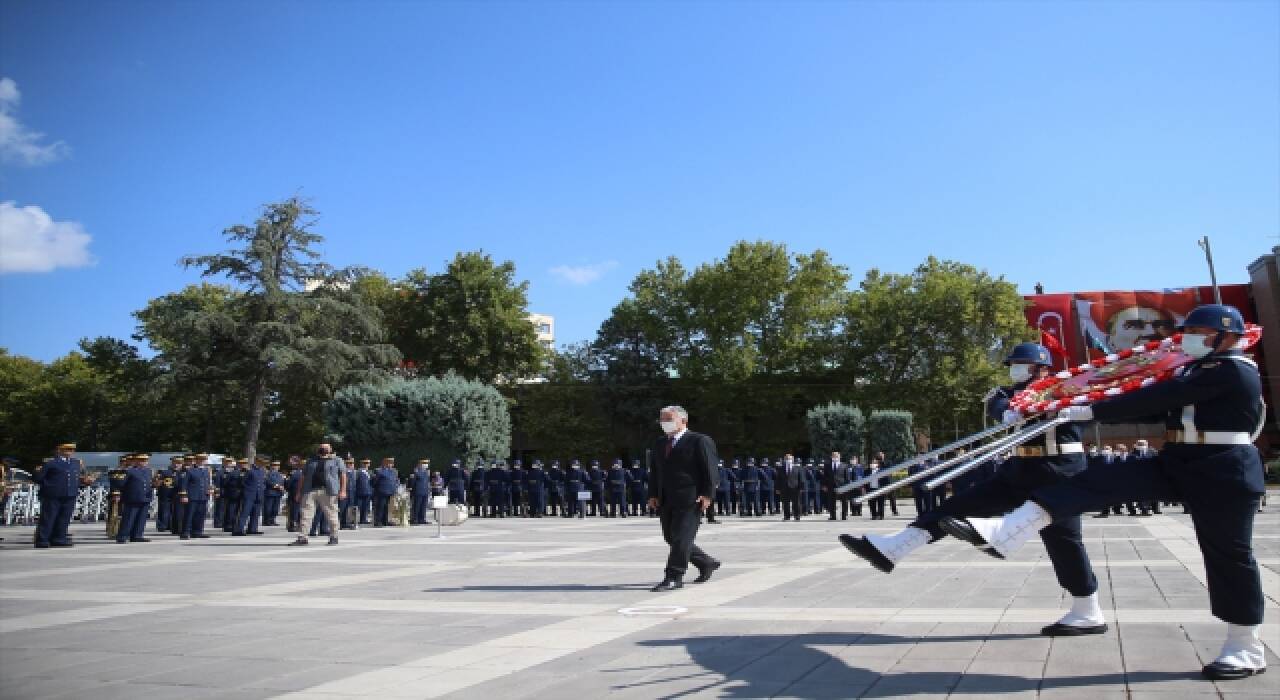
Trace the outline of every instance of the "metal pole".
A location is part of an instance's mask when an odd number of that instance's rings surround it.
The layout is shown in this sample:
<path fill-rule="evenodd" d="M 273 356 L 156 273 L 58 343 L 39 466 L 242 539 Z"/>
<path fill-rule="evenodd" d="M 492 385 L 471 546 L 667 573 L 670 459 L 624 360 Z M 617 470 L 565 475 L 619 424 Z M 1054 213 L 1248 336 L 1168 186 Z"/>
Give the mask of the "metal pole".
<path fill-rule="evenodd" d="M 1222 300 L 1220 290 L 1216 278 L 1216 274 L 1210 246 L 1209 238 L 1205 236 L 1198 240 L 1198 244 L 1204 251 L 1208 266 L 1216 304 L 1222 304 Z"/>

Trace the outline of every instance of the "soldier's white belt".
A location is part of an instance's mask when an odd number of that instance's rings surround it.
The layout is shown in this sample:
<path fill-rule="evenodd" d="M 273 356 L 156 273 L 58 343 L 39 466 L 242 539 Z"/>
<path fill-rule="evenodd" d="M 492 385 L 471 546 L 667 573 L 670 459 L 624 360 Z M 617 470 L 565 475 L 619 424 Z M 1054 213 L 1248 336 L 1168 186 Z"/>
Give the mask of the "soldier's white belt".
<path fill-rule="evenodd" d="M 1253 443 L 1251 434 L 1243 432 L 1203 431 L 1167 430 L 1165 434 L 1165 442 L 1170 443 L 1228 445 L 1249 445 Z"/>
<path fill-rule="evenodd" d="M 1018 457 L 1038 457 L 1053 456 L 1071 454 L 1081 454 L 1084 452 L 1082 443 L 1063 443 L 1048 447 L 1041 446 L 1033 447 L 1018 447 L 1014 449 L 1014 455 Z"/>

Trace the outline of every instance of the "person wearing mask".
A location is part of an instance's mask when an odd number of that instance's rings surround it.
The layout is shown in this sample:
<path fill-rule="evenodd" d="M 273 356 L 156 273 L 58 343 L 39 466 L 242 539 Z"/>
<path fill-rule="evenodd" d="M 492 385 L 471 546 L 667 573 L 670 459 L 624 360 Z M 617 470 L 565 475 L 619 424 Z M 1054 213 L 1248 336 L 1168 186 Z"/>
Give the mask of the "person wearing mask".
<path fill-rule="evenodd" d="M 703 551 L 695 542 L 702 514 L 711 507 L 719 473 L 715 443 L 709 436 L 688 430 L 688 413 L 681 406 L 667 406 L 660 411 L 658 423 L 665 435 L 652 448 L 656 460 L 650 474 L 650 507 L 659 513 L 663 536 L 669 547 L 663 580 L 653 588 L 653 592 L 673 591 L 683 587 L 683 577 L 690 563 L 700 571 L 694 583 L 705 583 L 722 564 Z"/>

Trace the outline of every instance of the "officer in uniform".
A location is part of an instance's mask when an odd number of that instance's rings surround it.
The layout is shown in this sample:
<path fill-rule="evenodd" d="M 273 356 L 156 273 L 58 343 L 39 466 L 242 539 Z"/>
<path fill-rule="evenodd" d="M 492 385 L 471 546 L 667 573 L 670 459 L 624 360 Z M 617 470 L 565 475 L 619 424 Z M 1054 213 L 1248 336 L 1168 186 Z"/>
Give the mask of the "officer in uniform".
<path fill-rule="evenodd" d="M 122 498 L 124 505 L 123 520 L 116 537 L 116 543 L 137 542 L 150 542 L 145 536 L 145 526 L 148 518 L 152 496 L 153 472 L 146 464 L 151 457 L 145 453 L 131 456 L 123 485 Z"/>
<path fill-rule="evenodd" d="M 495 461 L 491 466 L 486 476 L 486 484 L 489 490 L 489 518 L 505 518 L 510 508 L 509 493 L 508 489 L 510 477 L 500 462 Z"/>
<path fill-rule="evenodd" d="M 736 458 L 727 469 L 730 480 L 729 486 L 730 492 L 729 496 L 730 512 L 736 514 L 741 512 L 741 502 L 742 496 L 740 463 Z"/>
<path fill-rule="evenodd" d="M 228 462 L 233 462 L 231 467 L 224 466 L 222 477 L 221 491 L 222 499 L 225 504 L 222 525 L 222 531 L 229 533 L 234 532 L 239 516 L 241 502 L 244 494 L 243 489 L 244 474 L 248 469 L 248 461 L 246 457 L 234 460 L 225 460 L 224 465 Z"/>
<path fill-rule="evenodd" d="M 531 469 L 525 474 L 525 493 L 527 494 L 530 517 L 539 518 L 543 517 L 546 507 L 546 495 L 547 489 L 550 484 L 550 479 L 540 460 L 535 460 Z"/>
<path fill-rule="evenodd" d="M 155 525 L 157 532 L 166 532 L 171 528 L 170 521 L 172 504 L 175 493 L 175 474 L 181 462 L 181 457 L 173 457 L 170 464 L 155 473 L 153 484 L 157 506 Z"/>
<path fill-rule="evenodd" d="M 227 457 L 222 460 L 221 464 L 212 468 L 215 490 L 213 520 L 213 528 L 224 528 L 228 506 L 228 499 L 223 485 L 224 477 L 235 471 L 235 458 Z"/>
<path fill-rule="evenodd" d="M 259 526 L 265 494 L 265 487 L 266 471 L 263 466 L 261 459 L 256 459 L 252 465 L 247 467 L 242 475 L 241 488 L 241 499 L 239 507 L 239 512 L 235 527 L 232 532 L 233 536 L 258 535 L 263 534 Z"/>
<path fill-rule="evenodd" d="M 1167 428 L 1165 445 L 1158 456 L 1109 469 L 1091 469 L 1076 478 L 1036 489 L 1029 500 L 1002 518 L 950 518 L 942 522 L 946 530 L 1001 558 L 1025 544 L 1027 534 L 1050 522 L 1095 510 L 1107 504 L 1135 500 L 1181 500 L 1190 506 L 1191 519 L 1203 557 L 1212 613 L 1227 624 L 1226 639 L 1218 658 L 1201 669 L 1204 677 L 1214 680 L 1245 678 L 1265 671 L 1265 651 L 1260 635 L 1265 603 L 1252 543 L 1253 518 L 1265 487 L 1260 455 L 1253 443 L 1265 417 L 1258 367 L 1237 346 L 1246 329 L 1240 312 L 1232 306 L 1214 304 L 1197 307 L 1182 321 L 1182 351 L 1196 359 L 1166 381 L 1088 406 L 1072 406 L 1058 414 L 1073 421 L 1123 423 L 1164 414 Z"/>
<path fill-rule="evenodd" d="M 507 472 L 507 491 L 509 503 L 508 507 L 512 517 L 528 516 L 528 514 L 524 491 L 525 471 L 521 460 L 516 459 L 511 463 Z"/>
<path fill-rule="evenodd" d="M 743 506 L 740 512 L 743 517 L 762 516 L 760 493 L 761 475 L 754 458 L 748 458 L 741 471 L 743 498 Z"/>
<path fill-rule="evenodd" d="M 1005 463 L 999 473 L 942 502 L 938 508 L 920 515 L 904 531 L 888 536 L 872 534 L 857 539 L 843 534 L 839 539 L 848 549 L 882 571 L 891 572 L 896 564 L 920 546 L 939 539 L 950 532 L 940 525 L 949 517 L 1006 512 L 1018 506 L 1036 489 L 1046 485 L 1068 483 L 1084 471 L 1086 464 L 1079 423 L 1065 423 L 1017 448 L 1016 457 Z M 1108 628 L 1097 597 L 1098 584 L 1081 538 L 1082 530 L 1081 520 L 1076 513 L 1045 521 L 1043 529 L 1038 529 L 1060 585 L 1073 595 L 1072 609 L 1057 622 L 1042 628 L 1041 633 L 1048 636 L 1074 636 L 1104 633 Z M 1018 416 L 1007 410 L 1010 398 L 1034 380 L 1050 375 L 1052 360 L 1048 350 L 1037 343 L 1022 343 L 1015 347 L 1005 361 L 1015 385 L 994 391 L 987 404 L 988 415 L 997 420 L 1012 421 Z"/>
<path fill-rule="evenodd" d="M 389 505 L 391 497 L 396 493 L 399 485 L 398 473 L 394 466 L 394 457 L 384 457 L 381 465 L 377 470 L 373 478 L 374 504 L 374 527 L 380 527 L 389 526 Z"/>
<path fill-rule="evenodd" d="M 371 460 L 367 458 L 359 459 L 359 465 L 355 477 L 355 492 L 354 496 L 358 512 L 358 525 L 368 525 L 373 495 L 372 476 L 369 471 Z"/>
<path fill-rule="evenodd" d="M 559 515 L 565 511 L 565 473 L 560 464 L 559 460 L 554 459 L 548 472 L 548 480 L 549 486 L 548 493 L 551 517 Z"/>
<path fill-rule="evenodd" d="M 284 476 L 280 472 L 281 462 L 273 459 L 270 463 L 265 479 L 264 509 L 263 524 L 267 526 L 276 526 L 281 504 L 284 493 Z"/>
<path fill-rule="evenodd" d="M 565 496 L 566 502 L 565 517 L 572 517 L 576 515 L 580 518 L 584 518 L 584 504 L 579 498 L 579 493 L 586 489 L 587 475 L 581 468 L 579 460 L 573 459 L 566 475 L 566 492 Z"/>
<path fill-rule="evenodd" d="M 450 466 L 444 478 L 446 483 L 448 494 L 450 504 L 455 504 L 466 505 L 467 475 L 460 462 Z"/>
<path fill-rule="evenodd" d="M 173 491 L 169 513 L 170 518 L 168 531 L 173 535 L 181 535 L 185 521 L 185 513 L 188 506 L 188 501 L 179 495 L 185 493 L 189 470 L 195 462 L 190 454 L 182 457 L 173 459 L 173 470 L 174 474 Z"/>
<path fill-rule="evenodd" d="M 719 460 L 717 467 L 718 473 L 718 481 L 715 492 L 716 508 L 718 515 L 725 516 L 730 512 L 730 486 L 732 478 L 725 466 L 723 460 Z"/>
<path fill-rule="evenodd" d="M 607 475 L 607 484 L 609 492 L 609 508 L 608 517 L 614 518 L 619 517 L 627 517 L 627 491 L 631 481 L 631 476 L 623 467 L 623 460 L 615 458 Z"/>
<path fill-rule="evenodd" d="M 57 446 L 56 455 L 34 469 L 33 482 L 39 486 L 40 512 L 34 543 L 35 548 L 64 547 L 73 546 L 68 531 L 79 490 L 80 473 L 83 468 L 82 461 L 74 456 L 76 446 L 71 443 L 65 443 Z"/>
<path fill-rule="evenodd" d="M 429 460 L 420 460 L 413 472 L 407 479 L 406 486 L 411 498 L 410 523 L 414 525 L 426 523 L 426 511 L 430 501 L 431 475 L 428 469 Z"/>
<path fill-rule="evenodd" d="M 186 476 L 178 492 L 178 501 L 185 504 L 183 509 L 184 515 L 180 529 L 182 539 L 209 538 L 204 532 L 205 521 L 208 514 L 208 504 L 213 491 L 211 471 L 205 463 L 207 455 L 198 453 L 193 456 L 193 463 L 186 471 Z"/>
<path fill-rule="evenodd" d="M 779 513 L 779 507 L 778 494 L 775 488 L 775 473 L 768 458 L 761 458 L 758 464 L 760 481 L 762 508 L 766 514 L 775 515 Z M 749 464 L 755 458 L 749 458 Z"/>
<path fill-rule="evenodd" d="M 471 500 L 470 507 L 472 517 L 483 517 L 485 513 L 485 505 L 487 501 L 486 470 L 483 462 L 479 462 L 472 470 L 469 483 Z M 461 466 L 460 460 L 455 459 L 452 464 L 456 466 Z"/>
<path fill-rule="evenodd" d="M 634 459 L 629 471 L 631 478 L 631 495 L 630 506 L 632 515 L 644 515 L 648 513 L 648 474 L 640 460 Z"/>
<path fill-rule="evenodd" d="M 590 469 L 587 475 L 591 494 L 591 516 L 604 516 L 605 512 L 604 495 L 606 476 L 601 468 L 598 460 L 591 460 Z"/>

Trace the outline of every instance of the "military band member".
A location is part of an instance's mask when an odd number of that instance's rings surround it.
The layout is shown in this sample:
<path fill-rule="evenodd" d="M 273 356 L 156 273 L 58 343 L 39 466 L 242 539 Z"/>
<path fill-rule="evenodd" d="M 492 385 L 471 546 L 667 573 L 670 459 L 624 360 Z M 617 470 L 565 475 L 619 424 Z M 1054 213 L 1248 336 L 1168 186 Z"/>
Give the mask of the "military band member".
<path fill-rule="evenodd" d="M 185 512 L 181 532 L 181 539 L 208 538 L 204 531 L 205 522 L 210 498 L 213 493 L 212 478 L 210 470 L 206 464 L 207 455 L 198 453 L 193 456 L 193 464 L 187 471 L 183 489 L 179 490 L 178 499 L 186 503 Z"/>
<path fill-rule="evenodd" d="M 263 466 L 261 459 L 256 459 L 251 467 L 245 459 L 245 469 L 242 473 L 241 488 L 241 499 L 238 508 L 238 515 L 232 536 L 260 535 L 264 533 L 259 528 L 265 492 L 266 471 Z"/>
<path fill-rule="evenodd" d="M 222 531 L 229 533 L 234 532 L 238 521 L 243 491 L 244 472 L 248 471 L 248 458 L 224 460 L 224 467 L 221 479 L 221 494 L 224 504 L 222 524 Z"/>
<path fill-rule="evenodd" d="M 623 467 L 623 460 L 615 459 L 606 476 L 606 483 L 609 493 L 609 508 L 608 517 L 614 518 L 619 517 L 627 517 L 627 491 L 631 481 L 631 476 Z"/>
<path fill-rule="evenodd" d="M 489 506 L 489 518 L 505 518 L 510 511 L 509 482 L 510 477 L 507 471 L 500 462 L 495 461 L 490 467 L 486 476 L 486 484 L 488 488 Z"/>
<path fill-rule="evenodd" d="M 487 489 L 486 482 L 487 472 L 483 463 L 479 461 L 472 471 L 469 478 L 471 516 L 476 517 L 484 517 L 487 503 Z M 460 461 L 455 459 L 453 464 L 460 466 Z"/>
<path fill-rule="evenodd" d="M 543 517 L 546 509 L 546 495 L 550 482 L 550 478 L 544 469 L 540 460 L 535 460 L 525 476 L 525 490 L 528 500 L 528 510 L 530 517 L 539 518 Z"/>
<path fill-rule="evenodd" d="M 431 496 L 431 474 L 429 468 L 429 460 L 420 460 L 406 481 L 406 487 L 411 497 L 410 518 L 410 524 L 416 525 L 425 523 L 427 518 L 426 512 Z"/>
<path fill-rule="evenodd" d="M 195 463 L 191 455 L 186 455 L 180 458 L 175 458 L 173 471 L 174 473 L 173 494 L 171 499 L 169 529 L 170 534 L 180 536 L 184 526 L 188 501 L 179 495 L 186 492 L 186 482 L 189 477 L 189 469 Z"/>
<path fill-rule="evenodd" d="M 598 460 L 591 460 L 587 476 L 589 489 L 591 493 L 591 511 L 589 515 L 603 517 L 606 513 L 604 499 L 606 476 Z"/>
<path fill-rule="evenodd" d="M 280 512 L 281 503 L 285 492 L 284 475 L 280 472 L 281 464 L 280 460 L 274 460 L 270 462 L 265 480 L 263 524 L 267 526 L 275 526 Z"/>
<path fill-rule="evenodd" d="M 1196 359 L 1168 380 L 1088 406 L 1071 406 L 1058 414 L 1076 422 L 1124 423 L 1164 414 L 1167 428 L 1165 444 L 1159 455 L 1118 468 L 1090 469 L 1076 478 L 1035 488 L 1028 500 L 1001 518 L 952 517 L 941 522 L 947 531 L 1002 559 L 1020 548 L 1032 534 L 1053 523 L 1112 503 L 1133 500 L 1180 500 L 1187 503 L 1203 558 L 1212 614 L 1226 623 L 1226 639 L 1216 660 L 1202 668 L 1203 676 L 1216 681 L 1248 677 L 1265 671 L 1265 649 L 1260 637 L 1265 603 L 1257 564 L 1252 551 L 1253 520 L 1264 487 L 1261 457 L 1253 442 L 1265 416 L 1258 367 L 1238 348 L 1246 325 L 1236 308 L 1217 304 L 1196 307 L 1182 322 L 1182 351 Z"/>
<path fill-rule="evenodd" d="M 548 473 L 549 482 L 548 497 L 551 517 L 557 516 L 565 512 L 565 485 L 566 475 L 558 460 L 553 460 Z"/>
<path fill-rule="evenodd" d="M 630 469 L 630 473 L 632 480 L 632 492 L 630 504 L 632 515 L 647 515 L 656 516 L 656 513 L 649 512 L 648 503 L 648 473 L 639 459 L 634 460 Z"/>
<path fill-rule="evenodd" d="M 399 484 L 398 473 L 394 465 L 394 457 L 383 457 L 382 463 L 373 476 L 374 508 L 374 527 L 390 526 L 389 515 L 390 498 L 397 492 Z"/>
<path fill-rule="evenodd" d="M 579 460 L 573 459 L 566 474 L 566 506 L 565 517 L 571 517 L 575 515 L 580 518 L 584 518 L 584 504 L 578 495 L 587 488 L 587 475 L 581 467 Z"/>
<path fill-rule="evenodd" d="M 466 505 L 466 498 L 468 482 L 468 476 L 460 461 L 455 465 L 451 465 L 448 470 L 444 475 L 444 479 L 450 504 Z"/>
<path fill-rule="evenodd" d="M 155 520 L 155 527 L 158 532 L 164 532 L 170 529 L 170 512 L 175 493 L 174 475 L 181 462 L 181 456 L 171 458 L 170 465 L 167 465 L 155 473 L 152 486 L 154 490 L 157 508 Z"/>
<path fill-rule="evenodd" d="M 129 464 L 123 484 L 122 499 L 124 506 L 122 523 L 116 537 L 116 542 L 122 544 L 128 542 L 150 542 L 145 536 L 145 526 L 148 518 L 152 496 L 153 472 L 147 465 L 150 455 L 146 454 L 130 455 Z"/>
<path fill-rule="evenodd" d="M 73 546 L 68 530 L 79 491 L 80 474 L 83 468 L 82 460 L 74 456 L 76 444 L 64 443 L 56 447 L 56 456 L 47 460 L 33 470 L 33 482 L 39 486 L 40 512 L 34 543 L 35 548 L 64 547 Z"/>

